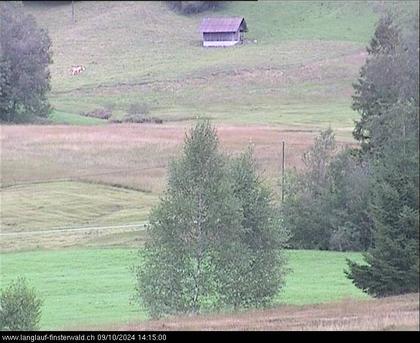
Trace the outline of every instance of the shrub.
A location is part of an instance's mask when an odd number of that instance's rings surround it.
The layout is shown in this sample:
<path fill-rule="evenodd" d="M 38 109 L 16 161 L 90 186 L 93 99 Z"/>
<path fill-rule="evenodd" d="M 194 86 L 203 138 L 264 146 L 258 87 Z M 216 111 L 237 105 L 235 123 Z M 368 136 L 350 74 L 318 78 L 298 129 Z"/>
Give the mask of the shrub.
<path fill-rule="evenodd" d="M 104 108 L 102 109 L 96 109 L 92 111 L 88 112 L 84 112 L 80 114 L 83 116 L 95 118 L 108 120 L 112 115 L 112 110 L 109 108 Z"/>
<path fill-rule="evenodd" d="M 127 114 L 121 119 L 115 119 L 111 122 L 118 123 L 156 123 L 160 124 L 163 122 L 161 119 L 149 116 L 150 112 L 150 106 L 146 103 L 133 103 L 128 107 Z"/>
<path fill-rule="evenodd" d="M 151 118 L 141 114 L 127 114 L 122 118 L 122 122 L 127 123 L 148 123 L 152 121 Z"/>
<path fill-rule="evenodd" d="M 2 290 L 0 297 L 0 329 L 3 331 L 26 331 L 37 330 L 40 319 L 42 302 L 33 288 L 28 287 L 24 278 L 20 277 L 11 283 L 6 289 Z"/>
<path fill-rule="evenodd" d="M 168 1 L 168 5 L 170 9 L 174 11 L 179 13 L 188 15 L 189 14 L 193 14 L 203 12 L 207 10 L 215 10 L 220 8 L 224 5 L 225 1 Z"/>

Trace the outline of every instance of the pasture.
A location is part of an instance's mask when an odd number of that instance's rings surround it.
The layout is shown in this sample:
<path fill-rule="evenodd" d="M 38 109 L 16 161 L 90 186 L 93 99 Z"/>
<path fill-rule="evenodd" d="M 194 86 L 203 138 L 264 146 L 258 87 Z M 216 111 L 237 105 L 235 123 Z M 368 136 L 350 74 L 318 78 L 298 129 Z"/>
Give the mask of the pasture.
<path fill-rule="evenodd" d="M 192 120 L 198 115 L 209 117 L 219 122 L 240 123 L 297 125 L 321 127 L 328 125 L 339 128 L 350 128 L 356 115 L 350 108 L 351 85 L 366 57 L 365 49 L 381 9 L 374 2 L 362 1 L 344 3 L 332 1 L 287 1 L 231 2 L 215 14 L 244 16 L 248 22 L 247 44 L 229 49 L 202 49 L 197 29 L 202 15 L 185 16 L 174 13 L 162 2 L 126 2 L 117 3 L 99 2 L 83 2 L 75 4 L 76 24 L 71 23 L 71 11 L 69 6 L 55 5 L 45 11 L 45 4 L 32 4 L 27 6 L 27 11 L 35 16 L 40 24 L 49 29 L 54 45 L 54 63 L 51 67 L 52 77 L 51 101 L 59 114 L 54 116 L 55 122 L 73 122 L 71 115 L 111 105 L 116 118 L 122 116 L 130 104 L 136 102 L 147 103 L 152 109 L 152 115 L 167 121 Z M 86 66 L 86 72 L 73 77 L 68 70 L 73 63 Z"/>
<path fill-rule="evenodd" d="M 228 49 L 202 49 L 197 29 L 202 15 L 183 16 L 170 11 L 163 2 L 76 2 L 76 23 L 71 23 L 71 6 L 63 3 L 29 3 L 24 6 L 51 35 L 54 61 L 50 68 L 52 89 L 49 99 L 54 109 L 51 116 L 52 125 L 1 125 L 0 207 L 1 229 L 0 256 L 1 288 L 18 275 L 25 276 L 44 298 L 41 329 L 86 328 L 144 328 L 138 323 L 147 319 L 146 314 L 130 301 L 135 283 L 130 267 L 137 263 L 137 250 L 147 238 L 142 226 L 165 188 L 168 164 L 179 152 L 187 129 L 195 118 L 209 118 L 216 124 L 222 150 L 234 156 L 252 144 L 260 173 L 275 193 L 279 192 L 279 182 L 282 140 L 286 142 L 286 170 L 303 169 L 302 156 L 321 129 L 331 126 L 335 131 L 340 148 L 355 144 L 351 132 L 358 114 L 351 109 L 352 85 L 367 57 L 365 50 L 379 16 L 387 6 L 399 7 L 402 2 L 350 1 L 279 1 L 231 2 L 216 14 L 245 16 L 249 29 L 246 44 Z M 297 324 L 290 329 L 327 328 L 342 324 L 327 320 L 319 326 L 315 317 L 329 309 L 318 304 L 337 302 L 332 311 L 352 311 L 359 306 L 371 316 L 359 317 L 370 322 L 377 305 L 363 305 L 368 298 L 344 276 L 345 258 L 362 261 L 361 254 L 318 251 L 288 251 L 291 273 L 287 275 L 285 287 L 275 300 L 279 310 L 296 310 L 298 318 L 309 318 L 307 327 Z M 79 116 L 80 113 L 106 107 L 113 108 L 113 118 L 121 118 L 133 102 L 147 104 L 151 109 L 150 115 L 163 119 L 164 124 L 111 124 L 104 120 Z M 383 310 L 396 308 L 409 316 L 408 327 L 412 328 L 412 311 L 419 304 L 409 298 L 384 304 Z M 86 70 L 78 76 L 70 76 L 69 67 L 75 64 L 86 65 Z M 262 312 L 261 317 L 278 323 L 282 315 L 274 311 L 273 317 Z M 145 322 L 143 327 L 162 328 L 162 322 Z M 194 328 L 195 323 L 180 325 L 175 322 L 174 328 Z M 314 311 L 310 317 L 301 316 L 301 310 Z M 229 329 L 233 327 L 215 324 L 209 328 Z M 404 8 L 410 10 L 415 2 L 404 2 Z M 249 324 L 232 328 L 256 328 Z M 390 327 L 381 322 L 376 328 Z"/>
<path fill-rule="evenodd" d="M 159 193 L 163 190 L 167 166 L 172 158 L 176 157 L 180 150 L 185 134 L 189 127 L 179 123 L 168 123 L 164 125 L 148 124 L 138 125 L 132 124 L 89 126 L 35 125 L 3 126 L 0 135 L 2 150 L 1 185 L 5 187 L 29 183 L 69 179 L 76 181 L 102 183 L 107 185 L 124 187 L 152 193 Z M 302 153 L 309 148 L 318 132 L 316 129 L 305 129 L 286 126 L 252 125 L 233 125 L 221 124 L 217 126 L 221 150 L 233 155 L 245 150 L 247 145 L 253 144 L 256 158 L 262 174 L 269 179 L 279 176 L 282 140 L 286 143 L 286 164 L 288 168 L 302 168 Z M 352 139 L 337 133 L 338 144 L 342 146 L 353 144 Z"/>
<path fill-rule="evenodd" d="M 0 244 L 1 251 L 11 251 L 48 248 L 59 248 L 75 246 L 103 244 L 111 246 L 132 246 L 133 225 L 147 220 L 149 211 L 156 203 L 165 186 L 169 162 L 179 154 L 186 128 L 183 124 L 173 123 L 164 125 L 149 125 L 52 126 L 21 125 L 17 126 L 3 126 L 0 135 L 2 148 L 1 181 L 1 230 L 3 235 Z M 303 152 L 311 145 L 316 134 L 316 130 L 308 130 L 250 125 L 246 126 L 219 124 L 218 129 L 221 149 L 231 155 L 239 154 L 249 144 L 253 145 L 260 174 L 277 194 L 280 189 L 281 144 L 284 139 L 286 143 L 285 155 L 286 170 L 301 169 Z M 342 137 L 338 139 L 340 147 L 352 144 L 349 139 Z M 107 229 L 90 230 L 92 226 Z M 54 234 L 56 229 L 60 229 L 60 235 Z M 40 235 L 37 231 L 49 231 Z M 64 227 L 72 230 L 61 231 Z"/>
<path fill-rule="evenodd" d="M 135 264 L 138 257 L 135 249 L 111 248 L 74 248 L 54 250 L 40 250 L 28 252 L 1 253 L 2 286 L 20 274 L 26 276 L 30 283 L 39 290 L 41 296 L 45 299 L 41 324 L 42 329 L 57 329 L 115 324 L 119 323 L 123 325 L 132 322 L 146 319 L 146 315 L 130 298 L 134 293 L 135 279 L 129 267 Z M 346 253 L 311 251 L 287 251 L 292 272 L 287 276 L 285 290 L 277 296 L 276 304 L 300 305 L 321 303 L 343 299 L 362 299 L 368 297 L 344 277 L 345 260 L 346 256 L 361 262 L 361 255 L 357 253 Z"/>

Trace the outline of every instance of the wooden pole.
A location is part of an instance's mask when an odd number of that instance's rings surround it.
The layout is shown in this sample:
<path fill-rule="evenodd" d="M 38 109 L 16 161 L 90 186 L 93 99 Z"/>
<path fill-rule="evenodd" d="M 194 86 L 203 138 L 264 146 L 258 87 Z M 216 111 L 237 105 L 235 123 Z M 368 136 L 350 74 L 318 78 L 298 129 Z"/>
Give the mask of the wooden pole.
<path fill-rule="evenodd" d="M 284 187 L 285 181 L 284 183 L 285 169 L 285 143 L 286 142 L 282 141 L 282 176 L 281 197 L 282 204 L 284 200 Z"/>

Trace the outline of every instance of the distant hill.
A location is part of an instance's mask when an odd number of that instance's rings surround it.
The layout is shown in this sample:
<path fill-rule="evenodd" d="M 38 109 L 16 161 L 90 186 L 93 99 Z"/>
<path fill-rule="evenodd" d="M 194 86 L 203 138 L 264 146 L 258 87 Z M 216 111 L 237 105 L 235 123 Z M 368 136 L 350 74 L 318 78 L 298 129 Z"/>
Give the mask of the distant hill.
<path fill-rule="evenodd" d="M 164 2 L 75 2 L 75 7 L 76 24 L 71 21 L 71 2 L 47 4 L 30 3 L 25 6 L 27 11 L 35 15 L 40 25 L 47 27 L 53 40 L 54 62 L 52 66 L 52 88 L 51 101 L 60 114 L 54 117 L 59 121 L 65 121 L 63 113 L 75 114 L 105 106 L 112 106 L 116 117 L 121 116 L 132 102 L 147 103 L 152 109 L 152 115 L 168 120 L 194 119 L 197 115 L 209 116 L 218 120 L 234 122 L 321 126 L 331 124 L 335 127 L 350 128 L 356 115 L 350 108 L 351 85 L 365 59 L 364 50 L 371 36 L 381 8 L 380 2 L 360 1 L 281 1 L 229 2 L 221 10 L 188 16 L 173 13 Z M 230 48 L 203 48 L 197 28 L 202 17 L 212 15 L 222 16 L 235 15 L 245 16 L 248 25 L 247 44 Z M 81 63 L 88 69 L 80 75 L 70 76 L 70 66 Z"/>

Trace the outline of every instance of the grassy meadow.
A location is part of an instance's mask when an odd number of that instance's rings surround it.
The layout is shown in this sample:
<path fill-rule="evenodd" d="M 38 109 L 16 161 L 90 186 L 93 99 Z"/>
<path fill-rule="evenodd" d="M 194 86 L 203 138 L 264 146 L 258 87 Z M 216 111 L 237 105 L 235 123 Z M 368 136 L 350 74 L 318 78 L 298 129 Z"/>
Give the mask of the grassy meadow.
<path fill-rule="evenodd" d="M 118 124 L 87 126 L 53 125 L 37 126 L 33 125 L 3 126 L 0 132 L 0 142 L 2 147 L 1 184 L 3 188 L 26 183 L 70 179 L 74 181 L 91 182 L 123 187 L 159 194 L 164 188 L 166 171 L 170 160 L 179 155 L 185 135 L 189 127 L 179 123 L 168 123 L 164 125 L 154 124 Z M 268 125 L 248 125 L 218 124 L 217 129 L 221 150 L 234 155 L 244 151 L 249 144 L 253 145 L 256 157 L 261 173 L 268 178 L 278 177 L 282 141 L 285 141 L 286 167 L 302 169 L 302 155 L 313 143 L 314 139 L 318 133 L 316 129 L 306 129 L 283 126 L 275 127 Z M 351 139 L 337 134 L 337 142 L 339 146 L 347 146 L 355 143 Z"/>
<path fill-rule="evenodd" d="M 5 253 L 1 255 L 1 268 L 2 272 L 1 287 L 19 275 L 24 275 L 33 286 L 37 288 L 45 301 L 42 313 L 41 328 L 46 329 L 56 329 L 82 326 L 87 327 L 100 324 L 123 323 L 147 319 L 146 314 L 129 298 L 134 294 L 135 278 L 130 269 L 138 258 L 136 249 L 109 248 L 90 248 L 76 248 L 60 250 L 44 250 L 15 253 Z M 276 299 L 276 304 L 292 304 L 299 305 L 320 303 L 345 299 L 362 299 L 367 297 L 344 276 L 345 257 L 360 261 L 362 256 L 358 253 L 346 253 L 311 251 L 287 251 L 290 266 L 293 271 L 287 276 L 285 288 Z"/>
<path fill-rule="evenodd" d="M 165 187 L 168 163 L 179 154 L 185 132 L 185 126 L 176 123 L 161 125 L 39 126 L 3 126 L 0 135 L 2 150 L 0 208 L 2 238 L 0 242 L 0 251 L 12 251 L 34 249 L 100 245 L 117 246 L 132 245 L 132 238 L 141 239 L 133 233 L 132 224 L 146 221 L 151 207 L 155 205 Z M 302 168 L 302 154 L 313 142 L 316 131 L 288 128 L 275 128 L 267 126 L 224 125 L 217 125 L 221 149 L 232 156 L 240 152 L 249 144 L 253 145 L 260 173 L 276 194 L 280 191 L 279 182 L 282 140 L 286 142 L 285 156 L 287 169 Z M 111 225 L 130 226 L 103 230 L 72 230 L 76 228 L 106 227 Z M 339 146 L 345 146 L 352 143 L 349 139 L 339 138 Z M 72 228 L 67 232 L 63 232 L 61 228 Z"/>
<path fill-rule="evenodd" d="M 366 57 L 364 49 L 370 38 L 381 8 L 370 1 L 339 2 L 335 1 L 281 1 L 229 2 L 214 15 L 243 15 L 248 23 L 247 44 L 229 49 L 202 49 L 197 28 L 202 17 L 212 12 L 188 16 L 175 14 L 162 2 L 126 2 L 117 3 L 101 2 L 75 2 L 76 24 L 71 23 L 71 10 L 69 5 L 50 6 L 47 12 L 43 4 L 28 4 L 27 11 L 35 16 L 40 24 L 48 28 L 53 41 L 54 63 L 51 67 L 52 75 L 51 101 L 57 111 L 53 118 L 56 122 L 75 122 L 71 115 L 105 106 L 113 106 L 115 118 L 122 116 L 132 102 L 146 102 L 152 109 L 152 114 L 167 121 L 189 120 L 201 115 L 223 122 L 284 124 L 322 127 L 329 124 L 339 128 L 352 126 L 352 120 L 357 117 L 350 107 L 351 85 Z M 79 76 L 70 76 L 69 69 L 72 64 L 84 64 L 88 69 Z"/>
<path fill-rule="evenodd" d="M 57 110 L 53 110 L 51 114 L 50 115 L 49 119 L 56 123 L 71 125 L 98 125 L 103 124 L 106 122 L 104 120 L 96 118 L 82 116 L 78 114 L 61 111 Z"/>
<path fill-rule="evenodd" d="M 19 232 L 45 230 L 57 227 L 64 227 L 71 223 L 75 226 L 88 226 L 93 224 L 102 226 L 119 224 L 123 220 L 128 223 L 142 222 L 146 220 L 151 206 L 156 202 L 156 196 L 132 190 L 88 183 L 72 182 L 53 182 L 18 186 L 5 189 L 2 195 L 2 232 L 17 232 L 16 228 L 20 228 Z M 37 208 L 32 208 L 33 202 L 37 202 Z"/>
<path fill-rule="evenodd" d="M 279 182 L 282 140 L 286 142 L 286 170 L 303 168 L 302 156 L 321 129 L 330 126 L 335 130 L 340 147 L 355 144 L 351 133 L 358 115 L 351 108 L 352 85 L 367 57 L 365 50 L 380 14 L 388 8 L 412 10 L 416 5 L 409 1 L 382 2 L 362 0 L 358 1 L 286 1 L 230 2 L 215 13 L 210 12 L 189 16 L 174 13 L 161 1 L 75 2 L 76 23 L 72 23 L 70 2 L 25 2 L 25 11 L 34 15 L 39 25 L 47 29 L 52 40 L 53 63 L 50 67 L 52 88 L 49 99 L 53 108 L 51 125 L 0 125 L 0 165 L 0 260 L 1 288 L 19 275 L 25 276 L 45 300 L 42 314 L 41 329 L 54 329 L 116 325 L 145 320 L 147 315 L 130 301 L 135 281 L 129 267 L 136 263 L 136 250 L 147 238 L 140 227 L 108 227 L 143 223 L 164 190 L 169 162 L 179 153 L 187 129 L 197 117 L 210 118 L 217 127 L 221 149 L 232 156 L 253 144 L 259 170 L 275 193 L 279 191 Z M 290 272 L 285 287 L 275 300 L 280 307 L 311 305 L 347 299 L 354 301 L 369 298 L 347 280 L 343 272 L 346 258 L 362 261 L 360 253 L 288 250 Z M 226 49 L 204 49 L 197 29 L 202 17 L 211 15 L 244 15 L 249 28 L 245 44 Z M 163 124 L 111 124 L 105 120 L 83 117 L 78 114 L 105 107 L 112 108 L 114 118 L 121 118 L 132 103 L 145 103 L 151 107 L 150 115 L 164 120 Z M 70 76 L 70 67 L 77 64 L 86 65 L 86 71 L 77 76 Z M 88 227 L 103 227 L 99 231 Z"/>

